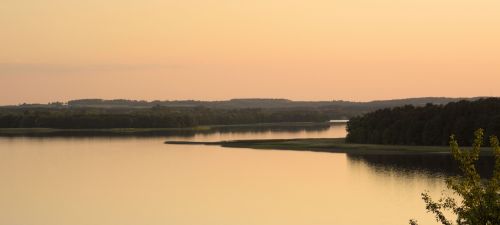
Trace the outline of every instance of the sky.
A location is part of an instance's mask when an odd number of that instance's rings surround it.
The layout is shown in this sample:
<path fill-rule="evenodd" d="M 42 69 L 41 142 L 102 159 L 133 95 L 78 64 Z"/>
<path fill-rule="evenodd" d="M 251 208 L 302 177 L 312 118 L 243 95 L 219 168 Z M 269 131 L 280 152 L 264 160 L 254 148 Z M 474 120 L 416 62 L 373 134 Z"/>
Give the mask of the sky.
<path fill-rule="evenodd" d="M 177 0 L 2 0 L 0 7 L 0 104 L 39 103 L 85 98 L 156 100 L 190 99 L 207 100 L 221 100 L 235 98 L 286 98 L 296 100 L 343 100 L 362 101 L 429 96 L 465 97 L 478 96 L 500 96 L 500 0 L 309 0 L 305 1 L 283 0 Z"/>

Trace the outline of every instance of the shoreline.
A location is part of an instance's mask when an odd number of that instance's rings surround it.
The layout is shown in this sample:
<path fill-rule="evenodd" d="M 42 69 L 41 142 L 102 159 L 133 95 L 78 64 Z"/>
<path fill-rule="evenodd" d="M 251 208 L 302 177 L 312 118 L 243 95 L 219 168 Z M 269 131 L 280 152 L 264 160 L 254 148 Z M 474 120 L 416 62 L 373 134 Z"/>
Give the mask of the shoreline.
<path fill-rule="evenodd" d="M 40 137 L 48 136 L 46 137 L 69 136 L 158 136 L 186 132 L 206 132 L 217 131 L 217 129 L 232 128 L 250 129 L 255 128 L 267 128 L 296 127 L 301 127 L 306 128 L 313 127 L 328 126 L 334 123 L 329 121 L 327 122 L 294 122 L 272 123 L 243 124 L 221 125 L 212 125 L 178 128 L 94 128 L 86 129 L 73 128 L 69 129 L 55 128 L 0 128 L 0 137 L 19 137 L 28 136 Z"/>
<path fill-rule="evenodd" d="M 303 151 L 339 153 L 366 155 L 368 154 L 385 155 L 415 155 L 446 154 L 450 155 L 450 146 L 419 146 L 397 145 L 362 144 L 345 143 L 345 138 L 310 138 L 306 139 L 272 139 L 250 140 L 238 140 L 230 141 L 208 142 L 178 141 L 166 141 L 165 144 L 192 145 L 218 145 L 222 147 L 233 148 L 245 148 L 267 150 L 280 150 Z M 481 156 L 488 156 L 492 155 L 492 151 L 487 147 L 483 147 L 481 151 Z M 471 147 L 461 147 L 465 150 Z"/>

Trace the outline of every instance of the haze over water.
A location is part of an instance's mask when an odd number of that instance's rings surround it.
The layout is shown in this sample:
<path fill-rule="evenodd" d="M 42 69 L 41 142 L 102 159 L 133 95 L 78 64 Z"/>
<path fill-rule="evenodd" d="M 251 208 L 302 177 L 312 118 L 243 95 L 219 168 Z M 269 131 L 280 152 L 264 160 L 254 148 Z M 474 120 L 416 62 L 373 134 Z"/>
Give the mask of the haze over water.
<path fill-rule="evenodd" d="M 435 224 L 431 215 L 425 213 L 424 206 L 419 194 L 426 189 L 437 195 L 445 186 L 441 175 L 422 171 L 403 171 L 390 167 L 374 167 L 362 160 L 354 160 L 344 154 L 223 148 L 214 146 L 164 145 L 165 140 L 214 140 L 274 138 L 327 137 L 345 137 L 345 126 L 337 126 L 317 131 L 220 133 L 179 138 L 174 137 L 132 138 L 0 138 L 0 220 L 0 224 L 47 225 L 101 225 L 171 224 L 180 225 L 251 225 L 260 224 L 265 225 L 288 224 L 292 225 L 405 224 L 409 218 L 416 218 L 424 224 Z"/>

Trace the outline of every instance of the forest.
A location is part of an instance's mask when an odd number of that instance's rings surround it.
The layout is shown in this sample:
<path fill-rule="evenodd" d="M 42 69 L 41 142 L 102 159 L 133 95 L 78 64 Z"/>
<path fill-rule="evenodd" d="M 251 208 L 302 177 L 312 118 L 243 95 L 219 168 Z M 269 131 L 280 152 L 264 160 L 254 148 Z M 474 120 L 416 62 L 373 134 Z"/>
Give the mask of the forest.
<path fill-rule="evenodd" d="M 445 98 L 430 97 L 364 102 L 355 102 L 334 100 L 330 101 L 294 101 L 286 99 L 263 99 L 259 98 L 237 99 L 223 101 L 167 100 L 144 101 L 121 99 L 104 100 L 100 99 L 79 99 L 66 102 L 53 102 L 46 104 L 28 104 L 24 103 L 19 105 L 0 106 L 0 128 L 51 128 L 74 129 L 101 128 L 182 128 L 206 125 L 224 125 L 262 123 L 293 122 L 323 122 L 333 119 L 347 119 L 383 108 L 401 106 L 407 104 L 422 106 L 427 103 L 440 104 L 462 100 L 462 98 Z"/>
<path fill-rule="evenodd" d="M 145 109 L 115 108 L 6 108 L 0 109 L 0 128 L 48 128 L 71 129 L 112 128 L 180 128 L 193 127 L 205 125 L 226 125 L 260 123 L 293 122 L 325 122 L 338 113 L 334 111 L 309 109 L 218 109 L 202 107 L 182 107 L 178 108 L 157 106 Z"/>
<path fill-rule="evenodd" d="M 424 106 L 415 106 L 409 105 L 398 107 L 382 109 L 360 116 L 352 117 L 347 125 L 348 134 L 345 142 L 354 143 L 379 144 L 416 145 L 447 145 L 450 139 L 450 135 L 453 133 L 460 142 L 461 145 L 471 145 L 472 141 L 470 134 L 479 128 L 485 129 L 485 137 L 500 134 L 500 98 L 484 98 L 473 101 L 469 101 L 465 100 L 441 105 L 428 104 Z"/>

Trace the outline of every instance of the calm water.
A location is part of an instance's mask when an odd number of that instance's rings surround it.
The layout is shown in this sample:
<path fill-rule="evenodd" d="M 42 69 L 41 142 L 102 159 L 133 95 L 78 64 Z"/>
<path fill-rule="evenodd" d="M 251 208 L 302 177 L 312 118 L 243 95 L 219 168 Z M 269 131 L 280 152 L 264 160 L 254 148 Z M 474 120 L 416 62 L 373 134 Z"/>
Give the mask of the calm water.
<path fill-rule="evenodd" d="M 212 140 L 311 137 L 345 137 L 345 127 L 340 124 L 330 128 L 286 131 L 278 129 L 234 132 L 228 131 L 179 137 L 129 138 L 0 138 L 0 224 L 11 225 L 249 225 L 341 225 L 406 224 L 409 218 L 416 218 L 423 224 L 436 224 L 431 215 L 425 213 L 424 205 L 418 195 L 424 190 L 429 190 L 437 196 L 445 186 L 441 175 L 423 170 L 404 170 L 392 166 L 374 165 L 368 161 L 343 154 L 223 148 L 212 146 L 164 145 L 164 140 Z"/>

